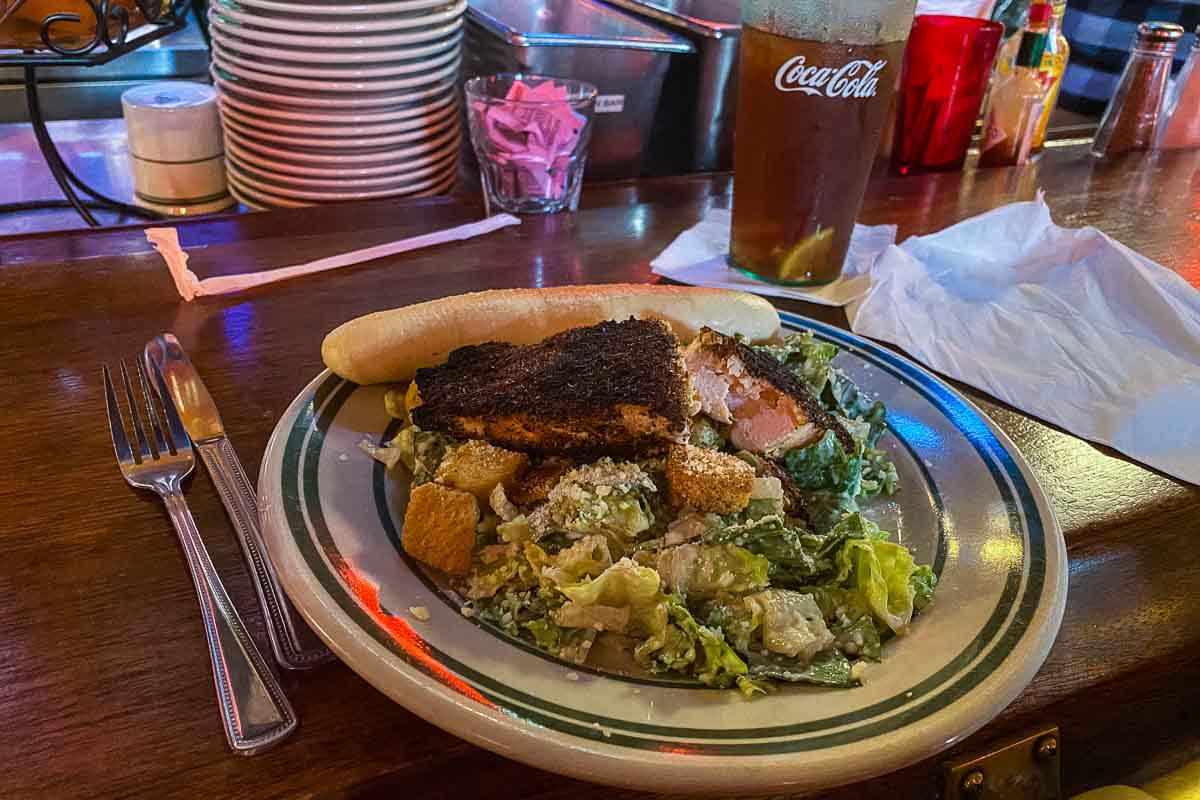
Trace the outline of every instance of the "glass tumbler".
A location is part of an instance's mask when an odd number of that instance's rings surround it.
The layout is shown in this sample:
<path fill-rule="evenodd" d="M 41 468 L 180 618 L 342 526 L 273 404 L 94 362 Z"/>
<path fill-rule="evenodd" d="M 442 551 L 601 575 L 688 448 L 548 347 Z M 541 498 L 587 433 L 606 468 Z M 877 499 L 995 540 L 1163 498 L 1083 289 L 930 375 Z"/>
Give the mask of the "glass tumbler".
<path fill-rule="evenodd" d="M 465 85 L 471 142 L 478 161 L 488 215 L 500 210 L 515 213 L 551 213 L 577 210 L 591 130 L 596 87 L 580 81 L 528 74 L 505 73 L 469 79 Z"/>
<path fill-rule="evenodd" d="M 993 63 L 1005 27 L 1000 23 L 981 19 L 941 15 L 920 15 L 915 18 L 902 68 L 892 155 L 892 167 L 899 173 L 958 170 L 963 166 L 987 89 Z"/>
<path fill-rule="evenodd" d="M 729 265 L 764 281 L 796 285 L 828 284 L 840 276 L 894 92 L 916 0 L 743 0 L 743 32 L 741 37 L 734 163 L 734 189 Z"/>

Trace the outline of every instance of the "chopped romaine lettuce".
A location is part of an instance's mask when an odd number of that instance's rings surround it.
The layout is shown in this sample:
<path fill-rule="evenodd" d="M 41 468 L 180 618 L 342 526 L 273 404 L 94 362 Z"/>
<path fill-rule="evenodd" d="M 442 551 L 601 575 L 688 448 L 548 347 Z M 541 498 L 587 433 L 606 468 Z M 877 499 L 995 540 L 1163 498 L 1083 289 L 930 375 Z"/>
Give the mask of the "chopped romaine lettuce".
<path fill-rule="evenodd" d="M 769 563 L 766 558 L 732 544 L 706 545 L 689 543 L 662 550 L 658 556 L 656 568 L 666 588 L 692 600 L 712 597 L 719 593 L 742 594 L 767 587 Z"/>
<path fill-rule="evenodd" d="M 761 679 L 768 678 L 781 681 L 812 684 L 838 688 L 846 688 L 859 685 L 861 681 L 857 675 L 855 667 L 841 651 L 831 648 L 819 654 L 806 664 L 782 656 L 771 654 L 765 656 L 760 654 L 751 655 L 748 659 L 750 677 Z"/>
<path fill-rule="evenodd" d="M 412 475 L 412 486 L 415 487 L 432 480 L 440 463 L 448 449 L 458 444 L 456 440 L 443 434 L 422 430 L 412 425 L 405 427 L 389 442 L 379 447 L 366 441 L 360 443 L 359 447 L 391 469 L 402 463 Z"/>
<path fill-rule="evenodd" d="M 599 576 L 613 564 L 606 537 L 599 535 L 586 537 L 548 557 L 546 563 L 541 564 L 541 576 L 558 586 L 577 582 L 586 577 Z"/>
<path fill-rule="evenodd" d="M 718 425 L 707 416 L 700 415 L 692 419 L 689 436 L 689 444 L 706 449 L 720 450 L 725 447 L 727 438 Z"/>
<path fill-rule="evenodd" d="M 848 538 L 837 555 L 838 570 L 837 581 L 860 592 L 866 599 L 876 619 L 896 634 L 905 634 L 912 617 L 917 591 L 911 578 L 917 569 L 910 551 L 900 545 L 878 538 Z"/>
<path fill-rule="evenodd" d="M 551 491 L 544 509 L 548 524 L 554 529 L 572 533 L 606 535 L 614 553 L 623 553 L 639 534 L 649 530 L 654 521 L 653 512 L 645 496 L 657 494 L 657 487 L 647 473 L 635 463 L 617 463 L 608 457 L 568 472 Z"/>
<path fill-rule="evenodd" d="M 933 601 L 937 581 L 937 577 L 929 565 L 920 565 L 910 575 L 910 583 L 912 587 L 914 596 L 913 598 L 914 608 L 919 611 L 923 609 Z"/>
<path fill-rule="evenodd" d="M 742 601 L 751 618 L 760 620 L 761 628 L 759 632 L 763 648 L 768 651 L 806 662 L 833 643 L 834 637 L 827 628 L 820 609 L 811 595 L 783 589 L 770 589 L 747 597 Z"/>

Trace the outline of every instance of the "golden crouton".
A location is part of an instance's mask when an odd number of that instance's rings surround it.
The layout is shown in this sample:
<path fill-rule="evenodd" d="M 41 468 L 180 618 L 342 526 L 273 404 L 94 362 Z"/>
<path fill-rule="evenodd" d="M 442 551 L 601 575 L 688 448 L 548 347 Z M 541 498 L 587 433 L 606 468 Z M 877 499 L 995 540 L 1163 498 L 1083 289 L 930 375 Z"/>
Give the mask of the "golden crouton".
<path fill-rule="evenodd" d="M 473 495 L 433 483 L 425 483 L 412 490 L 406 512 L 402 534 L 402 542 L 405 552 L 423 563 L 453 575 L 464 575 L 469 571 L 477 524 L 480 517 L 479 506 Z"/>
<path fill-rule="evenodd" d="M 549 497 L 550 492 L 563 476 L 574 467 L 569 460 L 561 458 L 549 458 L 532 468 L 512 487 L 511 491 L 506 490 L 509 499 L 518 505 L 530 505 L 544 501 Z"/>
<path fill-rule="evenodd" d="M 528 467 L 529 459 L 526 454 L 514 452 L 493 446 L 481 440 L 471 440 L 447 453 L 437 469 L 435 478 L 438 482 L 472 494 L 482 502 L 486 502 L 497 484 L 503 484 L 506 490 L 512 487 L 515 481 Z"/>
<path fill-rule="evenodd" d="M 733 513 L 744 509 L 750 501 L 755 471 L 750 465 L 733 456 L 689 445 L 672 445 L 667 458 L 667 476 L 671 502 L 678 507 L 689 507 L 698 511 L 720 513 Z"/>

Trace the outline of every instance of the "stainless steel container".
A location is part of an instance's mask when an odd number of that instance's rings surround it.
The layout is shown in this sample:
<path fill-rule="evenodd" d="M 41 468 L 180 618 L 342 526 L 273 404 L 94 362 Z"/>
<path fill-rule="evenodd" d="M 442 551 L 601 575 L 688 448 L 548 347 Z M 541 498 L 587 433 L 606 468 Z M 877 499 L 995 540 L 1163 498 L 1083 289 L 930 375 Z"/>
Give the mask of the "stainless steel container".
<path fill-rule="evenodd" d="M 505 72 L 527 72 L 587 81 L 599 88 L 585 177 L 590 180 L 634 177 L 641 174 L 663 82 L 672 54 L 692 54 L 693 44 L 616 9 L 591 0 L 470 0 L 464 49 L 464 77 Z"/>
<path fill-rule="evenodd" d="M 664 81 L 663 99 L 658 109 L 651 146 L 653 171 L 659 173 L 732 169 L 734 123 L 736 112 L 737 70 L 741 29 L 740 0 L 603 0 L 610 4 L 636 14 L 658 26 L 690 40 L 696 49 L 696 56 L 674 58 Z"/>

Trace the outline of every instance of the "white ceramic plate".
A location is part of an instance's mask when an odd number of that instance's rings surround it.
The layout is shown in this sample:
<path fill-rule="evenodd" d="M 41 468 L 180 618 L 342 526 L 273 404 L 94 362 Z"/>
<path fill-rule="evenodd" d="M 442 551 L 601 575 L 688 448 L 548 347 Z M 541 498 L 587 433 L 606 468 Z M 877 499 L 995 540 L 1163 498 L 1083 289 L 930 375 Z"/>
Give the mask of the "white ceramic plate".
<path fill-rule="evenodd" d="M 432 160 L 439 160 L 452 151 L 457 151 L 460 141 L 460 132 L 453 126 L 437 139 L 404 147 L 391 146 L 340 150 L 336 149 L 292 146 L 288 147 L 274 147 L 236 130 L 226 119 L 223 128 L 226 139 L 264 155 L 306 165 L 345 166 L 374 166 L 404 160 L 414 165 Z"/>
<path fill-rule="evenodd" d="M 384 154 L 395 160 L 411 155 L 418 155 L 441 151 L 451 139 L 457 139 L 459 132 L 459 118 L 454 114 L 438 127 L 430 130 L 387 136 L 348 138 L 309 138 L 280 136 L 249 127 L 226 115 L 221 119 L 225 129 L 233 132 L 235 139 L 250 144 L 269 144 L 281 145 L 292 149 L 298 160 L 302 154 L 356 154 L 369 155 Z"/>
<path fill-rule="evenodd" d="M 325 122 L 309 125 L 292 122 L 281 122 L 243 110 L 223 97 L 220 102 L 222 114 L 228 118 L 259 131 L 270 132 L 289 139 L 269 139 L 273 142 L 292 144 L 292 139 L 311 143 L 313 139 L 353 139 L 382 138 L 392 136 L 407 136 L 395 142 L 407 142 L 429 136 L 435 131 L 442 130 L 446 123 L 457 118 L 458 109 L 455 103 L 451 103 L 425 116 L 396 122 L 386 122 L 382 125 L 338 125 Z"/>
<path fill-rule="evenodd" d="M 413 76 L 398 78 L 347 80 L 340 81 L 327 79 L 315 80 L 296 78 L 273 74 L 234 63 L 219 49 L 214 49 L 212 56 L 213 64 L 236 77 L 255 82 L 262 86 L 279 87 L 304 91 L 343 94 L 392 92 L 401 90 L 421 88 L 453 79 L 458 72 L 460 58 L 457 53 L 449 64 Z"/>
<path fill-rule="evenodd" d="M 455 102 L 456 94 L 450 91 L 425 103 L 415 103 L 375 112 L 343 111 L 317 111 L 302 109 L 291 109 L 281 105 L 260 100 L 256 102 L 248 98 L 242 98 L 231 84 L 224 83 L 221 87 L 220 97 L 221 103 L 243 111 L 259 114 L 269 114 L 272 121 L 284 120 L 290 123 L 308 126 L 317 125 L 328 125 L 345 126 L 388 124 L 394 123 L 420 125 L 425 124 L 425 120 Z"/>
<path fill-rule="evenodd" d="M 297 13 L 309 15 L 348 15 L 394 13 L 402 14 L 446 7 L 451 4 L 444 0 L 393 0 L 381 2 L 310 3 L 306 2 L 287 2 L 283 0 L 235 0 L 240 5 L 281 13 Z"/>
<path fill-rule="evenodd" d="M 210 7 L 208 14 L 209 20 L 222 35 L 231 34 L 237 38 L 272 45 L 301 48 L 360 49 L 366 54 L 379 53 L 381 48 L 407 47 L 440 40 L 461 30 L 463 24 L 461 17 L 446 23 L 417 30 L 358 34 L 331 34 L 327 28 L 305 33 L 288 33 L 262 28 L 227 17 Z"/>
<path fill-rule="evenodd" d="M 270 210 L 270 205 L 256 196 L 251 192 L 247 192 L 237 187 L 233 182 L 229 182 L 228 187 L 230 194 L 238 201 L 252 211 L 263 211 Z"/>
<path fill-rule="evenodd" d="M 689 683 L 563 664 L 459 614 L 459 598 L 402 553 L 399 543 L 407 485 L 358 450 L 360 440 L 387 438 L 398 428 L 383 410 L 383 387 L 359 387 L 325 372 L 302 391 L 280 420 L 265 453 L 258 485 L 263 531 L 271 560 L 295 605 L 342 659 L 381 691 L 424 718 L 472 742 L 528 764 L 585 779 L 659 792 L 774 794 L 813 791 L 894 771 L 949 747 L 986 723 L 1019 694 L 1043 662 L 1058 630 L 1066 599 L 1067 564 L 1063 539 L 1038 484 L 1014 446 L 988 419 L 953 389 L 901 357 L 835 328 L 786 314 L 785 320 L 845 349 L 838 362 L 860 385 L 888 403 L 890 432 L 881 442 L 897 462 L 902 488 L 893 499 L 869 511 L 941 575 L 935 603 L 914 621 L 911 634 L 886 644 L 883 663 L 868 665 L 862 687 L 844 691 L 791 685 L 756 701 Z M 427 607 L 431 619 L 419 622 L 406 609 Z"/>
<path fill-rule="evenodd" d="M 421 44 L 374 49 L 355 48 L 349 49 L 337 49 L 268 45 L 238 35 L 242 29 L 213 22 L 210 27 L 214 40 L 218 45 L 251 56 L 310 65 L 331 64 L 343 68 L 401 61 L 406 62 L 435 56 L 459 47 L 463 37 L 461 31 L 454 33 L 443 39 Z M 218 19 L 214 15 L 210 21 Z"/>
<path fill-rule="evenodd" d="M 461 18 L 467 6 L 467 0 L 459 0 L 452 5 L 433 11 L 414 14 L 372 14 L 358 17 L 342 16 L 332 19 L 315 14 L 269 12 L 261 9 L 241 8 L 237 4 L 220 0 L 214 0 L 212 7 L 217 13 L 235 22 L 267 29 L 277 29 L 293 33 L 340 34 L 356 35 L 387 31 L 424 31 Z"/>
<path fill-rule="evenodd" d="M 386 162 L 371 166 L 360 166 L 317 167 L 262 155 L 243 147 L 228 138 L 225 143 L 227 152 L 237 157 L 239 162 L 269 173 L 280 173 L 291 176 L 330 179 L 368 178 L 384 176 L 424 177 L 435 173 L 448 161 L 457 160 L 458 150 L 450 150 L 433 158 L 426 157 Z"/>
<path fill-rule="evenodd" d="M 243 50 L 232 39 L 221 37 L 214 39 L 214 51 L 220 54 L 223 59 L 237 66 L 258 70 L 272 74 L 304 78 L 327 78 L 335 81 L 364 80 L 402 76 L 424 76 L 443 67 L 459 58 L 459 50 L 456 46 L 436 55 L 410 60 L 382 61 L 368 65 L 350 64 L 335 66 L 315 64 L 301 64 L 254 54 Z"/>
<path fill-rule="evenodd" d="M 423 197 L 440 195 L 449 192 L 457 178 L 453 172 L 443 178 L 411 185 L 403 190 L 344 192 L 284 192 L 274 187 L 262 187 L 247 179 L 231 165 L 228 175 L 229 185 L 235 188 L 244 196 L 248 196 L 261 206 L 281 208 L 302 207 L 320 203 L 339 202 L 396 197 Z"/>
<path fill-rule="evenodd" d="M 300 111 L 317 110 L 323 111 L 349 109 L 356 111 L 388 111 L 404 109 L 438 101 L 454 91 L 454 81 L 449 79 L 406 91 L 323 95 L 309 91 L 301 91 L 261 85 L 238 77 L 214 65 L 209 69 L 214 81 L 223 91 L 231 87 L 239 94 L 253 101 L 259 101 Z"/>
<path fill-rule="evenodd" d="M 231 147 L 226 156 L 249 185 L 272 189 L 284 193 L 291 191 L 338 192 L 353 191 L 381 191 L 390 189 L 402 192 L 409 186 L 441 181 L 457 167 L 456 161 L 445 159 L 431 168 L 414 172 L 395 173 L 373 176 L 361 176 L 348 173 L 324 177 L 299 176 L 267 168 L 251 159 L 244 158 Z"/>

